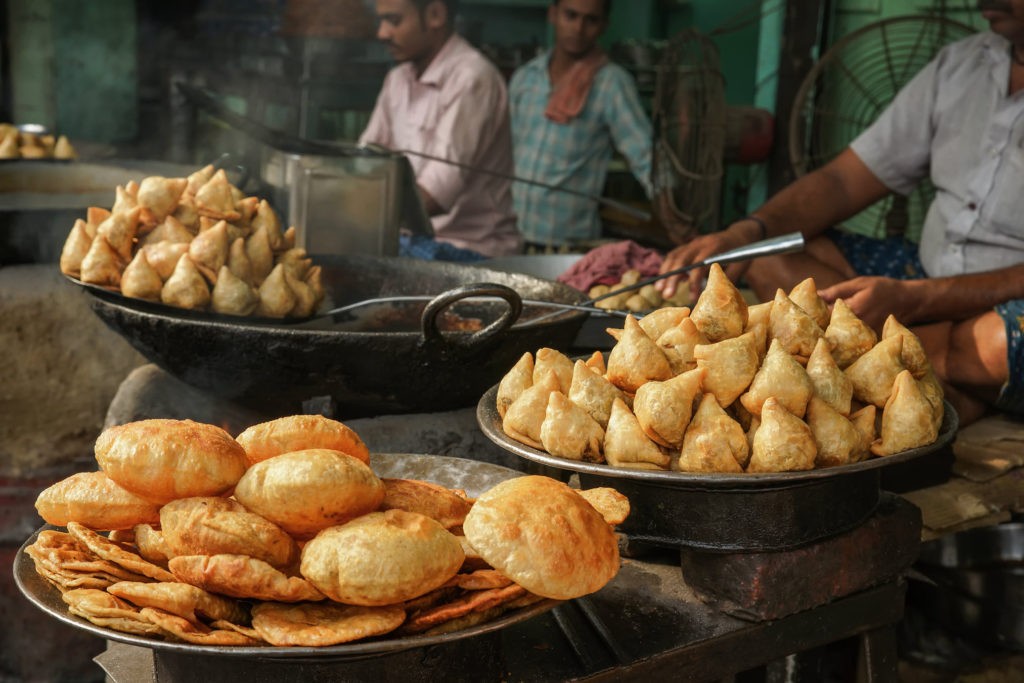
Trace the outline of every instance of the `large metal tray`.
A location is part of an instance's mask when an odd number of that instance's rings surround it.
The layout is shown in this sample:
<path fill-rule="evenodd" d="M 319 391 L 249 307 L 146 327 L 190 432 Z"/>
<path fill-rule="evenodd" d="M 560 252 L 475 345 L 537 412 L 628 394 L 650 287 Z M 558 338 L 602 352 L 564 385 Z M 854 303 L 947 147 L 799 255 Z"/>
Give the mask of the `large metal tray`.
<path fill-rule="evenodd" d="M 29 538 L 17 553 L 14 564 L 14 575 L 17 586 L 28 599 L 51 617 L 105 639 L 148 648 L 158 652 L 202 656 L 234 657 L 274 660 L 357 660 L 392 654 L 411 649 L 443 644 L 497 631 L 547 612 L 560 602 L 555 600 L 546 600 L 506 614 L 495 620 L 448 634 L 398 637 L 385 637 L 326 647 L 288 647 L 260 646 L 246 647 L 208 646 L 158 640 L 119 632 L 98 626 L 69 613 L 59 591 L 35 572 L 33 561 L 24 552 L 43 529 L 54 527 L 44 526 Z M 497 465 L 451 457 L 408 454 L 372 454 L 371 467 L 381 477 L 410 478 L 429 480 L 451 488 L 462 488 L 471 496 L 477 496 L 498 483 L 523 474 Z"/>
<path fill-rule="evenodd" d="M 771 551 L 795 548 L 855 528 L 873 512 L 879 497 L 879 473 L 882 468 L 907 462 L 949 446 L 958 428 L 958 415 L 947 401 L 938 439 L 930 445 L 854 464 L 796 472 L 736 474 L 671 472 L 621 468 L 556 457 L 512 439 L 504 433 L 496 407 L 497 384 L 484 393 L 477 406 L 477 421 L 484 434 L 500 447 L 523 458 L 563 472 L 567 477 L 576 472 L 582 487 L 612 486 L 629 497 L 633 511 L 619 529 L 636 543 L 724 552 Z"/>

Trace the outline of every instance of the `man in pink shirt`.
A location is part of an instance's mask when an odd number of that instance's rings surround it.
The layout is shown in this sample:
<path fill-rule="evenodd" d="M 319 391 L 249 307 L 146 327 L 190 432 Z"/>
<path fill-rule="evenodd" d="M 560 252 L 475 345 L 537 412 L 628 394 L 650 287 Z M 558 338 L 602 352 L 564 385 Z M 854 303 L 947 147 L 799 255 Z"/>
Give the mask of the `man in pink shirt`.
<path fill-rule="evenodd" d="M 360 144 L 373 143 L 397 151 L 407 150 L 487 169 L 509 176 L 514 173 L 506 86 L 499 72 L 485 57 L 454 32 L 453 23 L 457 0 L 376 0 L 376 10 L 380 23 L 377 34 L 400 64 L 389 71 Z M 509 180 L 410 154 L 420 194 L 438 240 L 491 257 L 518 253 L 522 240 L 516 228 Z"/>

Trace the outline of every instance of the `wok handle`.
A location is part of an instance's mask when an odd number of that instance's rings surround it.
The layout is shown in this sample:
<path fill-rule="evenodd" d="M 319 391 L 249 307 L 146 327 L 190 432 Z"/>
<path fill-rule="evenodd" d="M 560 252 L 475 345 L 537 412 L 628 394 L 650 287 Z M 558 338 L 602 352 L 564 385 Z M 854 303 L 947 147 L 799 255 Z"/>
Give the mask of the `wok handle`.
<path fill-rule="evenodd" d="M 464 349 L 470 349 L 482 345 L 512 326 L 522 313 L 522 299 L 516 291 L 504 285 L 493 283 L 473 283 L 448 290 L 438 295 L 427 304 L 421 316 L 421 326 L 422 340 L 426 343 L 436 343 L 443 344 L 450 343 L 443 336 L 438 326 L 438 316 L 447 308 L 458 301 L 472 297 L 488 296 L 501 298 L 508 303 L 508 308 L 499 318 L 484 328 L 456 343 Z"/>

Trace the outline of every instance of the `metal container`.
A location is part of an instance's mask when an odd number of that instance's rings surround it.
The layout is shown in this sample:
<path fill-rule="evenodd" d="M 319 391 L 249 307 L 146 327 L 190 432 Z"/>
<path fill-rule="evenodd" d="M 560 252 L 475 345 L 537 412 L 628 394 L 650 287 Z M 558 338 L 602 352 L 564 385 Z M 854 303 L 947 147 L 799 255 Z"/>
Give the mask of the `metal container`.
<path fill-rule="evenodd" d="M 557 457 L 514 440 L 504 433 L 496 407 L 497 385 L 482 395 L 477 408 L 477 421 L 486 436 L 503 448 L 533 462 L 564 471 L 565 478 L 576 472 L 582 488 L 606 486 L 615 488 L 629 497 L 632 510 L 628 519 L 618 527 L 634 544 L 688 548 L 712 552 L 758 552 L 791 549 L 834 536 L 858 526 L 872 514 L 880 498 L 879 475 L 881 469 L 949 446 L 957 431 L 958 419 L 954 409 L 946 402 L 943 423 L 935 443 L 882 458 L 874 458 L 855 464 L 795 472 L 757 474 L 691 473 L 620 468 Z"/>
<path fill-rule="evenodd" d="M 911 586 L 910 601 L 945 627 L 958 634 L 983 645 L 1024 651 L 1024 523 L 1011 523 L 974 529 L 946 536 L 922 545 L 916 568 L 934 583 L 914 582 Z"/>
<path fill-rule="evenodd" d="M 273 204 L 281 210 L 288 223 L 297 227 L 297 244 L 311 253 L 328 254 L 359 254 L 375 256 L 398 256 L 400 229 L 415 234 L 432 234 L 432 228 L 415 188 L 414 175 L 407 159 L 399 154 L 369 152 L 358 154 L 332 156 L 292 153 L 266 147 L 261 170 L 261 179 Z"/>

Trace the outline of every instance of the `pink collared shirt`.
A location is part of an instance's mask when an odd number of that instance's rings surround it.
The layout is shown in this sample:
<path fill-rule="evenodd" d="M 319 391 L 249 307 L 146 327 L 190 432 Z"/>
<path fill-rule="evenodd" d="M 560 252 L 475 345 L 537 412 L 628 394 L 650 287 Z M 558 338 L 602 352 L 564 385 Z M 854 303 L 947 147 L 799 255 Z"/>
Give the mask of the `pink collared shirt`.
<path fill-rule="evenodd" d="M 375 143 L 397 151 L 412 150 L 509 175 L 514 173 L 506 86 L 501 75 L 487 59 L 458 35 L 452 35 L 418 80 L 412 63 L 399 64 L 388 73 L 367 127 L 360 138 L 360 143 Z M 431 218 L 437 239 L 493 257 L 517 253 L 521 246 L 521 238 L 516 228 L 509 180 L 413 155 L 408 155 L 418 182 L 447 212 Z"/>

